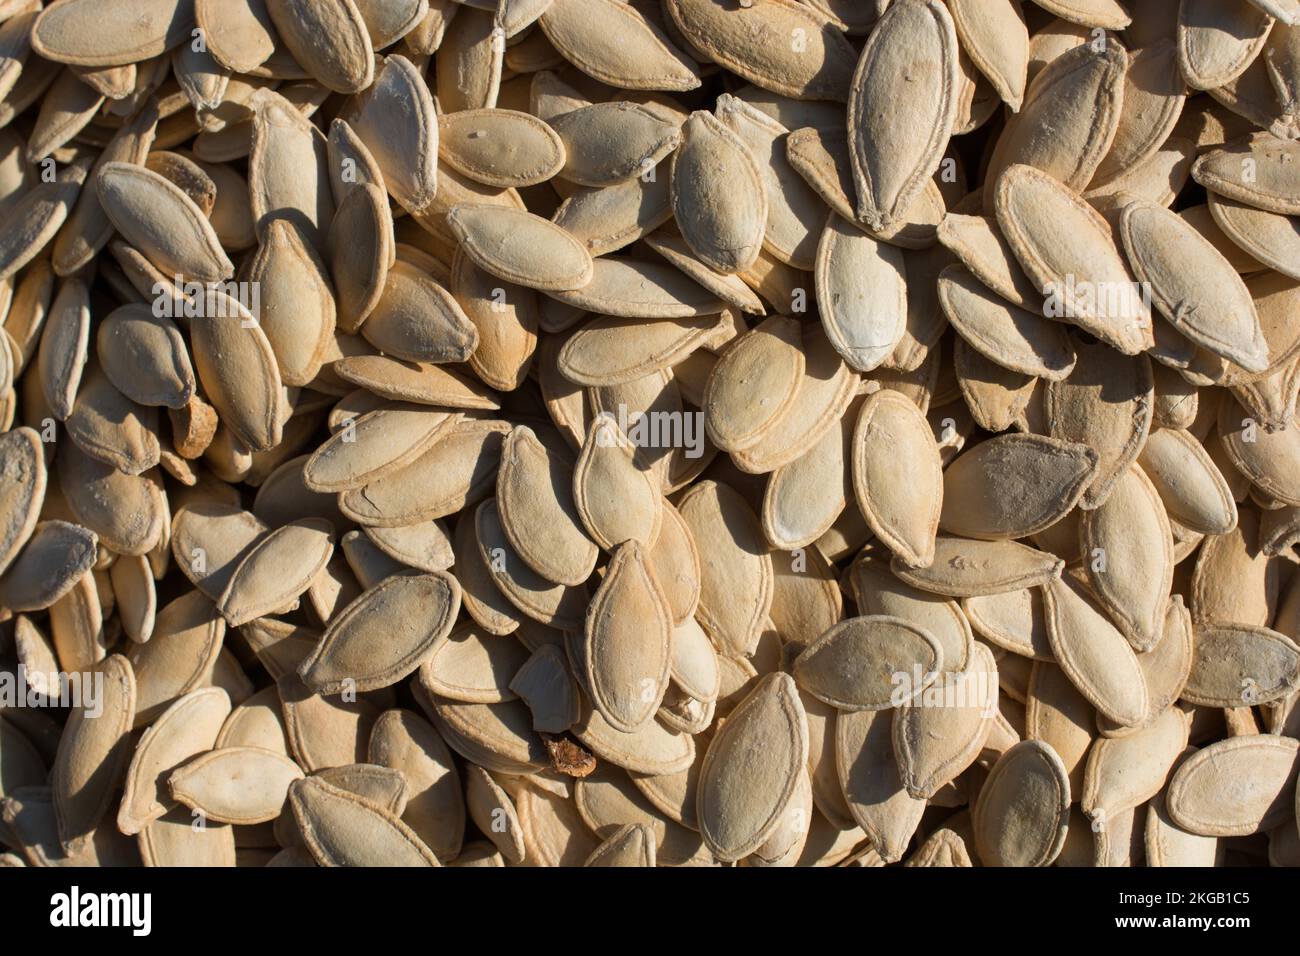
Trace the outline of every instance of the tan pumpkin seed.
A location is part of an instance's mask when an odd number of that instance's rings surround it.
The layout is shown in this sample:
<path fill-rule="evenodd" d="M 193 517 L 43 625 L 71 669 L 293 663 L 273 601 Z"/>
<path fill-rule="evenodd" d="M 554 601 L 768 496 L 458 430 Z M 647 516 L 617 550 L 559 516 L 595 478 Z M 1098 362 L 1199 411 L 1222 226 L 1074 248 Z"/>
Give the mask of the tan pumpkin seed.
<path fill-rule="evenodd" d="M 755 648 L 771 603 L 773 590 L 773 569 L 758 521 L 742 497 L 727 485 L 706 481 L 695 484 L 677 504 L 680 515 L 699 549 L 700 573 L 700 596 L 696 619 L 724 653 L 747 654 Z"/>
<path fill-rule="evenodd" d="M 1277 567 L 1258 548 L 1259 519 L 1254 511 L 1242 510 L 1237 528 L 1227 534 L 1207 537 L 1200 548 L 1191 582 L 1191 611 L 1197 623 L 1236 623 L 1260 626 L 1272 620 L 1277 596 Z"/>
<path fill-rule="evenodd" d="M 875 231 L 886 228 L 905 214 L 939 166 L 956 118 L 958 82 L 958 38 L 952 18 L 945 5 L 929 0 L 908 0 L 892 5 L 872 31 L 854 74 L 849 107 L 854 178 L 858 188 L 858 217 Z M 934 66 L 923 76 L 913 70 L 916 56 Z"/>
<path fill-rule="evenodd" d="M 97 539 L 94 533 L 76 524 L 55 520 L 35 524 L 20 553 L 0 579 L 0 603 L 13 611 L 32 611 L 47 608 L 59 601 L 90 569 L 94 562 Z"/>
<path fill-rule="evenodd" d="M 718 99 L 715 111 L 718 118 L 742 139 L 759 164 L 767 198 L 767 219 L 764 237 L 765 248 L 782 261 L 797 268 L 810 269 L 814 266 L 818 239 L 825 215 L 825 207 L 819 198 L 795 171 L 787 159 L 786 138 L 787 130 L 777 122 L 738 98 L 725 94 Z"/>
<path fill-rule="evenodd" d="M 463 361 L 476 351 L 480 334 L 453 294 L 412 264 L 399 259 L 388 270 L 382 293 L 360 331 L 370 344 L 390 355 L 412 361 L 428 361 L 438 363 Z"/>
<path fill-rule="evenodd" d="M 1297 771 L 1297 743 L 1293 738 L 1271 735 L 1250 735 L 1221 740 L 1205 747 L 1183 762 L 1170 781 L 1165 797 L 1169 817 L 1179 827 L 1192 833 L 1208 836 L 1241 836 L 1271 828 L 1287 819 L 1294 810 L 1293 790 Z"/>
<path fill-rule="evenodd" d="M 115 227 L 129 243 L 139 249 L 165 274 L 182 276 L 200 282 L 219 282 L 233 275 L 233 267 L 205 216 L 185 193 L 158 174 L 139 166 L 115 162 L 100 167 L 96 181 L 100 202 Z"/>
<path fill-rule="evenodd" d="M 958 0 L 949 8 L 963 50 L 993 85 L 1001 98 L 1015 112 L 1019 111 L 1024 96 L 1029 60 L 1029 36 L 1018 0 L 982 4 L 968 0 Z"/>
<path fill-rule="evenodd" d="M 712 114 L 696 110 L 682 128 L 682 146 L 673 155 L 671 170 L 671 204 L 683 237 L 699 259 L 718 273 L 731 274 L 743 271 L 754 263 L 762 244 L 768 216 L 768 200 L 760 166 L 744 140 Z"/>
<path fill-rule="evenodd" d="M 1141 726 L 1149 713 L 1149 696 L 1144 675 L 1130 646 L 1086 590 L 1067 574 L 1046 586 L 1044 603 L 1049 637 L 1057 662 L 1080 691 L 1104 716 L 1123 726 Z"/>
<path fill-rule="evenodd" d="M 612 552 L 624 542 L 636 541 L 648 548 L 658 536 L 662 512 L 660 495 L 652 473 L 637 468 L 632 447 L 618 429 L 617 421 L 602 413 L 593 422 L 573 474 L 573 495 L 575 506 L 585 528 L 595 542 L 604 550 Z"/>
<path fill-rule="evenodd" d="M 348 423 L 314 452 L 304 468 L 303 479 L 308 488 L 320 492 L 347 491 L 365 486 L 414 462 L 455 428 L 459 416 L 414 405 L 399 405 L 370 412 Z"/>
<path fill-rule="evenodd" d="M 389 557 L 407 566 L 430 572 L 446 570 L 454 561 L 450 539 L 441 524 L 435 520 L 410 525 L 394 527 L 366 527 L 364 531 L 369 540 L 381 551 Z"/>
<path fill-rule="evenodd" d="M 303 593 L 324 567 L 333 552 L 333 531 L 329 521 L 319 518 L 308 518 L 279 527 L 256 544 L 235 568 L 216 606 L 231 626 L 238 626 L 289 605 Z"/>
<path fill-rule="evenodd" d="M 901 706 L 923 691 L 943 667 L 942 648 L 929 632 L 901 618 L 881 617 L 860 617 L 841 622 L 801 653 L 794 663 L 794 673 L 801 687 L 818 698 L 844 711 L 884 709 Z M 920 681 L 913 680 L 913 673 L 923 675 Z M 907 677 L 901 684 L 896 675 Z"/>
<path fill-rule="evenodd" d="M 1153 413 L 1154 385 L 1150 361 L 1144 356 L 1121 360 L 1100 343 L 1090 345 L 1076 342 L 1077 363 L 1071 375 L 1063 381 L 1048 383 L 1043 406 L 1047 421 L 1047 429 L 1054 438 L 1087 445 L 1099 458 L 1093 479 L 1080 500 L 1083 509 L 1097 508 L 1104 503 L 1111 490 L 1140 452 L 1148 436 Z"/>
<path fill-rule="evenodd" d="M 999 432 L 1019 424 L 1028 425 L 1028 412 L 1040 412 L 1032 403 L 1041 397 L 1041 384 L 1039 379 L 1006 369 L 977 352 L 959 337 L 954 343 L 954 373 L 967 408 L 976 424 L 988 431 Z"/>
<path fill-rule="evenodd" d="M 73 279 L 63 285 L 54 299 L 41 338 L 37 357 L 38 383 L 50 411 L 60 420 L 66 420 L 71 413 L 88 357 L 90 312 L 88 290 L 82 282 Z"/>
<path fill-rule="evenodd" d="M 559 0 L 548 7 L 538 21 L 546 37 L 565 58 L 585 73 L 604 82 L 631 89 L 692 90 L 700 85 L 698 66 L 670 40 L 663 30 L 641 14 L 635 7 L 612 0 L 598 0 L 590 5 L 574 0 Z"/>
<path fill-rule="evenodd" d="M 817 295 L 822 305 L 823 326 L 830 341 L 848 364 L 859 371 L 872 371 L 891 355 L 903 336 L 907 315 L 907 290 L 903 254 L 899 249 L 862 232 L 833 213 L 828 220 L 818 248 L 816 274 Z"/>
<path fill-rule="evenodd" d="M 1165 607 L 1172 584 L 1174 560 L 1171 527 L 1157 488 L 1136 463 L 1129 468 L 1100 508 L 1083 512 L 1079 530 L 1081 548 L 1088 559 L 1085 564 L 1095 595 L 1137 651 L 1148 651 L 1161 641 L 1165 625 Z"/>
<path fill-rule="evenodd" d="M 186 806 L 201 811 L 209 819 L 219 823 L 248 825 L 271 821 L 280 815 L 291 783 L 304 777 L 301 769 L 284 755 L 252 747 L 238 747 L 212 750 L 171 773 L 168 780 L 172 796 Z"/>
<path fill-rule="evenodd" d="M 504 422 L 463 420 L 441 435 L 432 446 L 409 464 L 387 473 L 341 496 L 341 507 L 345 514 L 369 526 L 403 526 L 453 513 L 488 496 L 494 485 L 503 439 L 510 429 Z"/>
<path fill-rule="evenodd" d="M 258 234 L 263 236 L 270 221 L 287 217 L 298 225 L 314 246 L 322 247 L 324 233 L 334 213 L 328 162 L 328 149 L 324 135 L 285 98 L 266 89 L 258 89 L 249 103 L 254 110 L 249 158 L 249 180 L 251 211 Z"/>
<path fill-rule="evenodd" d="M 552 290 L 581 289 L 593 280 L 591 259 L 585 249 L 565 231 L 538 217 L 504 207 L 481 204 L 456 206 L 448 216 L 448 223 L 468 256 L 481 268 L 493 275 L 529 288 Z"/>
<path fill-rule="evenodd" d="M 751 5 L 722 9 L 704 0 L 670 0 L 664 7 L 691 46 L 761 88 L 799 99 L 825 99 L 843 101 L 848 98 L 855 56 L 851 46 L 820 12 L 787 0 L 757 0 Z M 767 42 L 766 37 L 805 37 L 805 44 Z"/>
<path fill-rule="evenodd" d="M 585 677 L 596 707 L 614 729 L 631 734 L 652 719 L 667 689 L 671 657 L 672 627 L 667 600 L 637 541 L 629 541 L 618 547 L 588 610 L 584 630 Z"/>
<path fill-rule="evenodd" d="M 399 771 L 407 786 L 406 806 L 402 814 L 403 819 L 431 849 L 449 859 L 457 856 L 460 850 L 464 824 L 466 800 L 461 796 L 459 776 L 450 752 L 434 728 L 415 713 L 405 710 L 388 710 L 378 718 L 370 735 L 368 757 L 371 762 Z M 467 782 L 472 792 L 472 777 Z"/>
<path fill-rule="evenodd" d="M 1184 4 L 1180 4 L 1177 30 L 1179 63 L 1188 85 L 1194 89 L 1213 89 L 1224 86 L 1242 74 L 1262 49 L 1273 22 L 1271 17 L 1245 0 L 1231 0 L 1227 3 L 1218 4 L 1199 0 L 1189 0 Z"/>
<path fill-rule="evenodd" d="M 1070 512 L 1095 477 L 1099 458 L 1089 447 L 1034 435 L 1008 435 L 995 437 L 960 455 L 945 471 L 940 526 L 947 532 L 971 538 L 990 540 L 1024 537 L 1046 529 Z"/>
<path fill-rule="evenodd" d="M 974 632 L 986 641 L 996 646 L 1028 658 L 1049 661 L 1053 659 L 1046 631 L 1040 591 L 1028 588 L 1002 593 L 969 597 L 962 601 L 962 609 Z"/>
<path fill-rule="evenodd" d="M 319 644 L 298 669 L 305 682 L 320 693 L 334 694 L 349 686 L 364 691 L 389 686 L 413 672 L 432 652 L 437 642 L 449 631 L 460 608 L 460 587 L 454 577 L 442 572 L 430 574 L 394 575 L 367 591 L 331 621 Z"/>
<path fill-rule="evenodd" d="M 1134 356 L 1152 343 L 1152 317 L 1114 243 L 1104 219 L 1061 182 L 1028 165 L 1012 165 L 1002 174 L 995 189 L 995 206 L 998 223 L 1029 278 L 1057 302 L 1062 316 L 1126 354 Z"/>
<path fill-rule="evenodd" d="M 1079 45 L 1056 58 L 1036 76 L 1030 86 L 1023 110 L 1010 121 L 992 152 L 985 188 L 985 212 L 993 212 L 1000 181 L 1005 171 L 1017 163 L 1030 166 L 1071 190 L 1082 191 L 1091 181 L 1112 146 L 1121 122 L 1125 75 L 1130 61 L 1127 53 L 1117 41 Z"/>
<path fill-rule="evenodd" d="M 621 827 L 588 856 L 583 865 L 587 867 L 654 867 L 656 863 L 656 843 L 650 827 L 642 823 L 631 823 Z"/>
<path fill-rule="evenodd" d="M 1102 27 L 1108 29 L 1123 29 L 1129 25 L 1132 19 L 1124 6 L 1114 0 L 1045 0 L 1039 5 L 1055 16 L 1075 24 L 1092 27 Z"/>
<path fill-rule="evenodd" d="M 1208 196 L 1208 203 L 1213 220 L 1235 245 L 1254 260 L 1292 278 L 1300 278 L 1300 271 L 1293 264 L 1293 254 L 1300 245 L 1292 218 L 1281 216 L 1221 197 L 1211 192 Z"/>
<path fill-rule="evenodd" d="M 1105 827 L 1117 814 L 1143 804 L 1160 791 L 1171 769 L 1186 746 L 1190 719 L 1182 710 L 1172 707 L 1167 709 L 1147 727 L 1127 737 L 1097 740 L 1089 755 L 1086 776 L 1080 799 L 1083 812 Z"/>
<path fill-rule="evenodd" d="M 85 845 L 107 811 L 115 789 L 127 767 L 130 756 L 129 732 L 136 715 L 136 682 L 132 667 L 122 655 L 113 655 L 96 668 L 103 676 L 103 697 L 93 713 L 85 703 L 73 708 L 59 745 L 51 776 L 59 838 L 68 852 L 76 852 Z"/>
<path fill-rule="evenodd" d="M 157 410 L 136 405 L 115 388 L 96 363 L 87 368 L 71 413 L 65 422 L 69 435 L 86 454 L 110 464 L 127 475 L 138 475 L 157 465 L 161 454 L 157 434 Z"/>
<path fill-rule="evenodd" d="M 577 187 L 560 205 L 552 217 L 552 221 L 582 243 L 591 255 L 600 256 L 618 250 L 643 237 L 673 217 L 670 202 L 670 178 L 656 169 L 655 175 L 649 178 L 637 176 L 610 187 Z M 749 290 L 737 279 L 726 277 L 734 286 L 728 290 L 735 296 L 737 286 Z M 700 271 L 711 273 L 707 268 L 701 265 Z M 725 278 L 712 273 L 720 282 Z"/>
<path fill-rule="evenodd" d="M 937 445 L 928 423 L 913 403 L 897 392 L 884 390 L 868 398 L 861 410 L 854 435 L 852 453 L 854 490 L 858 505 L 871 528 L 902 562 L 911 567 L 928 567 L 934 559 L 935 538 L 943 500 L 943 479 Z M 897 459 L 914 463 L 914 470 L 906 484 L 883 480 L 882 467 L 892 472 Z"/>
<path fill-rule="evenodd" d="M 645 173 L 676 149 L 681 143 L 680 125 L 662 111 L 627 101 L 590 104 L 554 118 L 551 125 L 563 144 L 564 164 L 558 174 L 567 181 L 590 187 L 612 186 Z"/>
<path fill-rule="evenodd" d="M 1175 866 L 1213 866 L 1222 861 L 1223 852 L 1218 839 L 1191 834 L 1178 828 L 1169 817 L 1162 794 L 1157 795 L 1148 805 L 1144 837 L 1145 848 L 1148 865 L 1164 867 Z"/>
<path fill-rule="evenodd" d="M 702 406 L 710 439 L 721 449 L 731 451 L 750 447 L 763 438 L 796 401 L 805 369 L 805 354 L 801 349 L 801 324 L 793 319 L 773 315 L 736 340 L 714 367 L 707 380 Z"/>
<path fill-rule="evenodd" d="M 723 861 L 737 860 L 763 844 L 777 827 L 804 771 L 808 753 L 808 732 L 806 718 L 792 678 L 777 673 L 764 678 L 734 711 L 711 743 L 701 768 L 697 803 L 701 834 L 714 856 Z M 735 788 L 737 775 L 755 782 L 764 781 L 763 787 Z"/>
<path fill-rule="evenodd" d="M 118 554 L 139 555 L 148 553 L 159 543 L 167 516 L 167 500 L 157 473 L 152 471 L 140 476 L 127 475 L 81 452 L 74 442 L 66 442 L 60 447 L 58 476 L 62 493 L 77 521 L 96 534 L 103 545 Z"/>
<path fill-rule="evenodd" d="M 1180 694 L 1184 700 L 1201 706 L 1232 707 L 1268 703 L 1290 694 L 1300 682 L 1300 650 L 1290 638 L 1271 629 L 1240 624 L 1211 624 L 1196 627 L 1191 672 Z"/>
<path fill-rule="evenodd" d="M 731 454 L 733 461 L 743 471 L 750 474 L 766 474 L 800 457 L 813 447 L 822 436 L 833 429 L 846 413 L 855 396 L 860 380 L 838 355 L 827 338 L 814 326 L 804 329 L 804 372 L 794 403 L 764 432 L 757 442 Z"/>
<path fill-rule="evenodd" d="M 1252 135 L 1243 140 L 1235 141 L 1227 146 L 1210 152 L 1198 159 L 1191 173 L 1197 181 L 1217 194 L 1276 214 L 1293 215 L 1300 211 L 1295 181 L 1290 168 L 1295 159 L 1292 143 L 1267 134 Z"/>
<path fill-rule="evenodd" d="M 364 759 L 367 741 L 377 716 L 374 705 L 363 699 L 352 702 L 332 701 L 313 693 L 296 674 L 289 674 L 277 681 L 281 712 L 291 755 L 305 771 L 311 772 L 358 762 Z"/>
<path fill-rule="evenodd" d="M 565 166 L 567 153 L 562 137 L 544 121 L 528 113 L 502 109 L 464 110 L 439 117 L 439 159 L 454 169 L 478 182 L 499 188 L 533 186 L 552 178 Z"/>
<path fill-rule="evenodd" d="M 1058 579 L 1066 563 L 1054 555 L 1011 541 L 976 541 L 943 535 L 935 537 L 933 562 L 923 568 L 911 567 L 896 554 L 891 562 L 892 571 L 908 584 L 931 593 L 964 598 L 998 594 L 1046 584 Z"/>
<path fill-rule="evenodd" d="M 893 862 L 902 858 L 921 820 L 926 803 L 909 795 L 902 784 L 901 773 L 893 753 L 891 731 L 894 714 L 889 711 L 840 712 L 835 718 L 835 763 L 842 792 L 853 818 L 868 836 L 872 847 L 882 860 Z"/>
<path fill-rule="evenodd" d="M 519 642 L 498 640 L 492 636 L 483 634 L 471 626 L 463 626 L 440 638 L 421 667 L 420 681 L 430 693 L 452 700 L 476 703 L 498 703 L 515 699 L 515 694 L 506 687 L 528 657 L 527 650 Z"/>
<path fill-rule="evenodd" d="M 32 48 L 42 56 L 52 60 L 90 67 L 123 65 L 157 56 L 187 38 L 194 23 L 192 10 L 179 0 L 112 0 L 107 5 L 81 0 L 73 0 L 39 16 L 32 31 Z"/>
<path fill-rule="evenodd" d="M 1082 790 L 1088 755 L 1094 740 L 1099 722 L 1096 710 L 1074 685 L 1062 669 L 1050 663 L 1040 661 L 1034 663 L 1030 671 L 1025 704 L 1025 738 L 1041 741 L 1050 747 L 1062 761 L 1073 792 Z"/>
<path fill-rule="evenodd" d="M 265 6 L 276 31 L 290 53 L 322 86 L 339 93 L 355 93 L 370 87 L 375 77 L 374 51 L 365 22 L 353 0 L 335 0 L 322 4 L 311 3 L 306 0 L 266 0 Z"/>
<path fill-rule="evenodd" d="M 136 746 L 126 776 L 125 792 L 117 817 L 118 828 L 127 835 L 139 833 L 175 806 L 166 784 L 169 773 L 196 755 L 212 749 L 223 724 L 231 712 L 230 699 L 221 688 L 210 687 L 196 690 L 178 700 L 147 729 Z"/>
<path fill-rule="evenodd" d="M 937 233 L 939 241 L 961 259 L 962 263 L 986 286 L 1011 304 L 1034 311 L 1041 309 L 1042 292 L 1026 277 L 1018 262 L 1010 245 L 990 218 L 949 213 L 939 225 Z"/>
<path fill-rule="evenodd" d="M 154 315 L 152 309 L 142 305 L 125 305 L 111 313 L 100 322 L 96 335 L 96 353 L 104 372 L 115 387 L 128 398 L 143 405 L 182 408 L 188 404 L 195 391 L 195 376 L 190 357 L 179 329 L 171 319 Z"/>
<path fill-rule="evenodd" d="M 1065 841 L 1070 805 L 1070 789 L 1061 760 L 1049 746 L 1039 741 L 1023 741 L 1004 753 L 993 767 L 974 806 L 972 821 L 977 849 L 982 862 L 988 866 L 1048 866 L 1061 854 Z"/>
<path fill-rule="evenodd" d="M 272 346 L 257 321 L 237 302 L 220 292 L 208 298 L 217 303 L 216 315 L 197 317 L 191 323 L 191 344 L 195 370 L 207 396 L 220 415 L 222 423 L 252 451 L 267 450 L 279 444 L 283 434 L 281 379 Z"/>
<path fill-rule="evenodd" d="M 172 601 L 159 611 L 155 624 L 155 634 L 148 643 L 131 645 L 126 653 L 135 676 L 137 694 L 135 719 L 139 726 L 149 723 L 176 700 L 202 685 L 212 672 L 224 638 L 225 624 L 209 600 L 197 592 L 188 592 Z"/>
<path fill-rule="evenodd" d="M 485 387 L 453 370 L 427 363 L 413 362 L 377 355 L 348 356 L 335 362 L 333 370 L 342 379 L 388 400 L 464 409 L 492 410 L 500 406 L 497 401 Z"/>
<path fill-rule="evenodd" d="M 440 125 L 435 112 L 432 96 L 419 70 L 403 55 L 391 55 L 375 71 L 373 86 L 369 84 L 350 112 L 348 120 L 356 135 L 372 154 L 382 176 L 382 184 L 403 208 L 413 213 L 426 209 L 432 201 L 438 185 L 437 171 L 440 143 Z"/>
<path fill-rule="evenodd" d="M 451 22 L 436 53 L 437 96 L 442 109 L 451 112 L 495 107 L 499 96 L 504 63 L 504 31 L 497 25 L 496 20 L 487 10 L 461 9 L 461 14 Z"/>
<path fill-rule="evenodd" d="M 439 866 L 438 859 L 410 828 L 395 816 L 359 797 L 316 778 L 308 778 L 291 783 L 288 793 L 289 803 L 305 843 L 318 863 L 327 866 L 365 866 L 383 861 L 384 865 L 407 866 Z"/>
<path fill-rule="evenodd" d="M 9 568 L 33 534 L 45 496 L 48 478 L 40 434 L 29 428 L 20 426 L 0 436 L 0 576 Z"/>
<path fill-rule="evenodd" d="M 337 318 L 339 327 L 345 331 L 356 332 L 375 309 L 386 290 L 388 273 L 395 260 L 392 221 L 386 197 L 381 188 L 369 183 L 359 183 L 341 199 L 328 233 L 328 255 L 337 295 Z"/>
<path fill-rule="evenodd" d="M 0 279 L 8 279 L 33 260 L 57 234 L 75 207 L 90 166 L 90 158 L 82 156 L 59 172 L 54 182 L 43 182 L 15 198 L 12 209 L 14 228 L 8 230 L 0 243 Z"/>
<path fill-rule="evenodd" d="M 997 707 L 997 672 L 992 653 L 982 645 L 977 644 L 965 670 L 944 679 L 942 684 L 901 705 L 895 715 L 892 728 L 894 750 L 904 785 L 910 795 L 922 799 L 931 799 L 939 789 L 956 778 L 979 756 L 991 726 L 991 718 Z M 927 700 L 933 694 L 938 700 Z"/>
<path fill-rule="evenodd" d="M 1135 202 L 1126 206 L 1121 216 L 1120 233 L 1129 259 L 1139 280 L 1150 285 L 1155 306 L 1179 331 L 1203 347 L 1252 371 L 1262 371 L 1269 366 L 1269 352 L 1250 293 L 1227 260 L 1204 238 L 1177 215 L 1152 203 Z"/>
<path fill-rule="evenodd" d="M 257 283 L 261 304 L 258 320 L 275 354 L 283 384 L 301 387 L 310 384 L 320 370 L 327 349 L 327 340 L 334 335 L 335 304 L 324 263 L 307 242 L 301 230 L 288 220 L 276 219 L 266 229 L 261 247 L 248 266 L 249 281 Z"/>
<path fill-rule="evenodd" d="M 572 586 L 580 585 L 591 575 L 598 553 L 597 547 L 586 535 L 573 494 L 574 481 L 567 464 L 544 447 L 530 428 L 519 426 L 505 440 L 497 483 L 497 508 L 502 525 L 516 553 L 536 572 L 557 583 Z"/>
<path fill-rule="evenodd" d="M 1052 380 L 1059 380 L 1068 376 L 1075 363 L 1074 350 L 1063 328 L 991 294 L 965 267 L 953 265 L 943 270 L 938 280 L 938 296 L 945 315 L 965 341 L 987 358 L 1011 370 Z"/>
<path fill-rule="evenodd" d="M 671 321 L 626 319 L 603 317 L 593 320 L 568 339 L 558 356 L 559 369 L 565 378 L 574 383 L 594 386 L 623 384 L 678 364 L 704 343 L 709 334 L 717 329 L 717 317 L 700 316 Z"/>
<path fill-rule="evenodd" d="M 763 315 L 766 310 L 761 301 L 740 278 L 716 272 L 695 258 L 686 242 L 679 237 L 663 232 L 656 232 L 645 237 L 646 245 L 663 257 L 705 289 L 717 296 L 723 302 L 750 314 Z M 671 216 L 671 211 L 665 202 L 663 214 L 664 221 Z"/>
<path fill-rule="evenodd" d="M 852 405 L 840 421 L 840 428 L 828 430 L 811 449 L 795 460 L 776 469 L 769 478 L 765 492 L 761 517 L 765 534 L 772 547 L 792 550 L 805 547 L 825 534 L 844 510 L 853 493 L 849 468 L 852 434 L 858 416 Z"/>
<path fill-rule="evenodd" d="M 679 318 L 700 315 L 716 315 L 724 306 L 722 300 L 674 267 L 659 262 L 633 259 L 600 258 L 594 261 L 592 281 L 580 289 L 552 293 L 559 301 L 587 311 L 613 316 L 652 318 Z"/>
<path fill-rule="evenodd" d="M 672 610 L 674 625 L 681 625 L 694 615 L 697 608 L 701 589 L 700 555 L 691 530 L 679 512 L 665 499 L 660 500 L 662 512 L 658 536 L 650 547 L 649 557 Z"/>
<path fill-rule="evenodd" d="M 482 503 L 474 513 L 479 553 L 490 574 L 490 579 L 511 604 L 528 616 L 561 629 L 575 629 L 582 618 L 586 596 L 585 587 L 555 584 L 540 575 L 515 552 L 498 511 L 497 500 L 493 498 Z"/>
<path fill-rule="evenodd" d="M 536 770 L 547 764 L 547 751 L 540 738 L 532 731 L 529 710 L 520 700 L 493 704 L 459 703 L 433 697 L 432 703 L 424 705 L 438 731 L 453 749 L 491 771 L 516 775 Z"/>

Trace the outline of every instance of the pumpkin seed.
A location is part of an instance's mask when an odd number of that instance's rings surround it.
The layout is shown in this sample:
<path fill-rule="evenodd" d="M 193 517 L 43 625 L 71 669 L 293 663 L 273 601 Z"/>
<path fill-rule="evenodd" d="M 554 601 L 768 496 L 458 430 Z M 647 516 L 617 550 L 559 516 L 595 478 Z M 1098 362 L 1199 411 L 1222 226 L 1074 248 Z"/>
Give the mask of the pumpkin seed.
<path fill-rule="evenodd" d="M 977 849 L 983 864 L 992 866 L 1048 866 L 1055 860 L 1064 847 L 1070 804 L 1070 789 L 1061 760 L 1048 744 L 1032 740 L 1019 743 L 1003 754 L 991 770 L 976 802 L 972 818 Z"/>

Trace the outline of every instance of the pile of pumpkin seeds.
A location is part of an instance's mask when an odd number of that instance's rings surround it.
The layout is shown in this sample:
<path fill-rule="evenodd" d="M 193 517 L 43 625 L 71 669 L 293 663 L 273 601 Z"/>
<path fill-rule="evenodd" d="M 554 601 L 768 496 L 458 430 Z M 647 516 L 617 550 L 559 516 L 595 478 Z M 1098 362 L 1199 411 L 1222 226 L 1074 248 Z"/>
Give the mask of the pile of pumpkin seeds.
<path fill-rule="evenodd" d="M 1300 864 L 1296 785 L 1300 745 L 1300 0 L 0 0 L 0 865 L 1181 866 Z"/>

